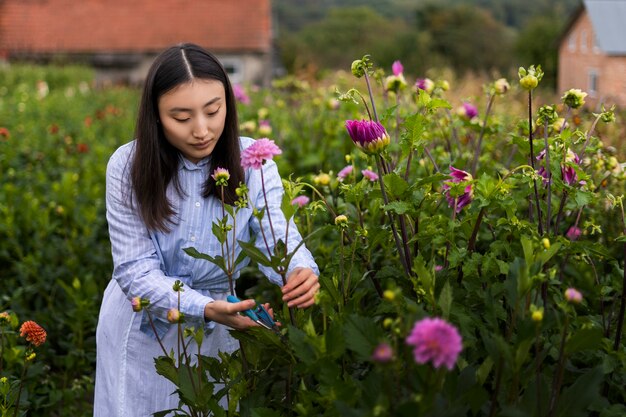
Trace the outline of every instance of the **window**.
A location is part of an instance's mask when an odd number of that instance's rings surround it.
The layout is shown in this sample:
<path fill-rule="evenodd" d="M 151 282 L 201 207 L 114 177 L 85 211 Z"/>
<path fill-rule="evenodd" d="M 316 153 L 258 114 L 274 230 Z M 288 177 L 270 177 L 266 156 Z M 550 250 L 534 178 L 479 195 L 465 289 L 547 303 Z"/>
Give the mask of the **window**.
<path fill-rule="evenodd" d="M 222 64 L 227 73 L 232 84 L 239 84 L 243 83 L 244 79 L 243 64 L 242 60 L 238 58 L 234 58 L 221 58 Z"/>
<path fill-rule="evenodd" d="M 576 50 L 576 36 L 575 32 L 572 32 L 569 37 L 568 40 L 568 48 L 570 52 L 575 52 Z"/>
<path fill-rule="evenodd" d="M 599 54 L 601 50 L 600 51 L 599 41 L 598 43 L 598 38 L 594 33 L 593 40 L 594 40 L 593 49 L 592 47 L 594 54 Z"/>
<path fill-rule="evenodd" d="M 581 33 L 580 38 L 580 42 L 581 52 L 587 52 L 587 47 L 588 45 L 587 34 L 586 30 L 582 30 Z"/>
<path fill-rule="evenodd" d="M 596 97 L 597 95 L 598 83 L 598 71 L 594 69 L 590 69 L 588 73 L 588 92 L 590 97 Z"/>

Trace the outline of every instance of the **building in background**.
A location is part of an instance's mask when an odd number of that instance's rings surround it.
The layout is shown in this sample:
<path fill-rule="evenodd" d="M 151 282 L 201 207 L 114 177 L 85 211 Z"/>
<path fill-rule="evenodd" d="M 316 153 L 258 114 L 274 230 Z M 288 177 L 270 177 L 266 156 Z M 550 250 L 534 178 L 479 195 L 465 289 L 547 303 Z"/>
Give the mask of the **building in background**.
<path fill-rule="evenodd" d="M 582 5 L 574 14 L 563 34 L 559 47 L 558 92 L 561 93 L 571 88 L 579 88 L 588 93 L 587 102 L 593 108 L 603 103 L 609 107 L 614 104 L 626 109 L 626 0 L 584 0 Z"/>
<path fill-rule="evenodd" d="M 98 83 L 127 83 L 136 84 L 142 82 L 156 54 L 169 46 L 182 42 L 193 42 L 207 48 L 218 56 L 228 71 L 233 83 L 267 85 L 272 77 L 272 37 L 270 0 L 239 0 L 235 1 L 215 0 L 187 1 L 176 0 L 0 0 L 0 61 L 27 61 L 41 63 L 83 63 L 95 67 Z"/>

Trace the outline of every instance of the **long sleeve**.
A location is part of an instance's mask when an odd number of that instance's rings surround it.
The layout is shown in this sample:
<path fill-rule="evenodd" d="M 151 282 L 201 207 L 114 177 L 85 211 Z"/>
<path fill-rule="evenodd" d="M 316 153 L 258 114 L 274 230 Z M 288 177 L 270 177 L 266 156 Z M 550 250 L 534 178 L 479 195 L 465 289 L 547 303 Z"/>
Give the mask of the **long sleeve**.
<path fill-rule="evenodd" d="M 114 268 L 113 276 L 128 299 L 138 296 L 150 300 L 151 310 L 155 316 L 165 320 L 168 309 L 178 306 L 178 297 L 171 287 L 178 277 L 166 276 L 157 245 L 136 210 L 137 206 L 136 202 L 131 202 L 131 191 L 129 174 L 130 158 L 133 148 L 131 143 L 120 148 L 111 158 L 107 167 L 106 180 L 106 205 Z M 204 319 L 204 306 L 214 300 L 186 286 L 180 296 L 180 311 L 189 318 L 197 320 Z"/>

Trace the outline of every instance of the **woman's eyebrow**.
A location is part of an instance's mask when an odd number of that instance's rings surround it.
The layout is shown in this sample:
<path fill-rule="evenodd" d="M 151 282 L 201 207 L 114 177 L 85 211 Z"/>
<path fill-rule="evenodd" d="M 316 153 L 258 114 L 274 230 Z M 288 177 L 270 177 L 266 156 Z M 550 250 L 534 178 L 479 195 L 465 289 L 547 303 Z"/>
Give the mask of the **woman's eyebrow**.
<path fill-rule="evenodd" d="M 192 112 L 192 109 L 179 107 L 174 107 L 169 110 L 169 112 Z M 210 100 L 202 106 L 204 108 L 220 100 L 222 98 L 220 97 L 216 97 Z"/>

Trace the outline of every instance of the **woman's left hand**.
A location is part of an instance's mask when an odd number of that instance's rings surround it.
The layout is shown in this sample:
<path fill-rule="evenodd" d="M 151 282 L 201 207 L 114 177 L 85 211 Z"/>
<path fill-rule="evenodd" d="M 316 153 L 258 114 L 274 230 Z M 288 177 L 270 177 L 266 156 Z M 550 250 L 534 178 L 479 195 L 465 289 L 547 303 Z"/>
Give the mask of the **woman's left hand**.
<path fill-rule="evenodd" d="M 282 287 L 283 301 L 287 303 L 288 307 L 306 308 L 314 304 L 315 300 L 315 295 L 318 291 L 320 287 L 317 276 L 311 268 L 295 268 L 290 274 L 287 279 L 287 284 Z"/>

